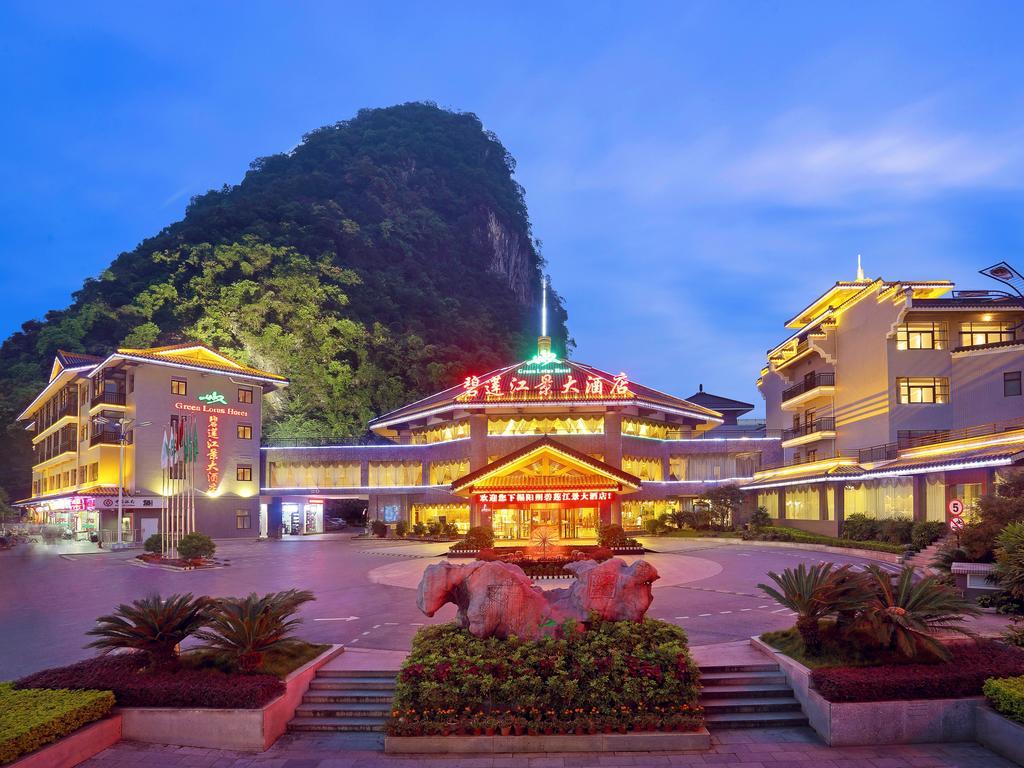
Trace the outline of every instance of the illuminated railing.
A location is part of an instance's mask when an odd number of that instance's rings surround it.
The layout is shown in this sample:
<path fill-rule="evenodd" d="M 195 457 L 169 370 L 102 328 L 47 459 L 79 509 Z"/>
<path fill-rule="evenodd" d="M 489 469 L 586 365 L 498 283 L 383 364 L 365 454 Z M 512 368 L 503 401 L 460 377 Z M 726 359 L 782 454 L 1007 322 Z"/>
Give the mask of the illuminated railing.
<path fill-rule="evenodd" d="M 793 428 L 783 430 L 782 435 L 782 441 L 791 440 L 796 438 L 823 432 L 831 432 L 835 431 L 835 419 L 832 417 L 821 417 Z"/>
<path fill-rule="evenodd" d="M 318 448 L 338 446 L 361 446 L 384 445 L 397 445 L 394 442 L 378 435 L 371 433 L 358 436 L 308 437 L 274 438 L 263 438 L 261 443 L 263 447 L 272 448 Z"/>
<path fill-rule="evenodd" d="M 110 392 L 104 391 L 93 395 L 91 402 L 91 406 L 102 405 L 117 405 L 122 406 L 126 404 L 126 394 L 123 392 Z"/>
<path fill-rule="evenodd" d="M 835 459 L 858 459 L 858 451 L 832 451 L 821 454 L 815 453 L 808 455 L 804 455 L 787 460 L 784 459 L 765 463 L 760 467 L 758 471 L 763 471 L 781 468 L 791 466 L 796 466 Z"/>
<path fill-rule="evenodd" d="M 781 398 L 783 402 L 803 394 L 818 387 L 827 386 L 835 386 L 835 376 L 834 372 L 816 372 L 795 385 L 788 388 L 782 392 Z"/>

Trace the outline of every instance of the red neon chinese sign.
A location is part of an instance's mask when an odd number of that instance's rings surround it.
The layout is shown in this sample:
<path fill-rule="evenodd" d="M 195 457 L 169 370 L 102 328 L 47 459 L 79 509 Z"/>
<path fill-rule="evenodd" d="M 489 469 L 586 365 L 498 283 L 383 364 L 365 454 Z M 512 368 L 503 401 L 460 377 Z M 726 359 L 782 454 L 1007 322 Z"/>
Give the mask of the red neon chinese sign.
<path fill-rule="evenodd" d="M 208 419 L 206 446 L 208 454 L 206 470 L 209 493 L 217 490 L 220 480 L 220 465 L 219 456 L 220 452 L 219 433 L 219 417 L 211 414 Z"/>
<path fill-rule="evenodd" d="M 557 365 L 543 366 L 529 364 L 484 378 L 476 375 L 467 376 L 462 383 L 462 390 L 455 398 L 462 402 L 478 401 L 483 402 L 520 401 L 566 401 L 622 399 L 634 397 L 627 374 L 612 375 L 571 368 L 563 362 Z"/>
<path fill-rule="evenodd" d="M 594 501 L 612 501 L 615 497 L 615 493 L 611 491 L 546 491 L 544 492 L 507 492 L 503 493 L 485 492 L 476 493 L 480 502 L 497 503 L 550 502 L 569 501 L 573 502 Z"/>

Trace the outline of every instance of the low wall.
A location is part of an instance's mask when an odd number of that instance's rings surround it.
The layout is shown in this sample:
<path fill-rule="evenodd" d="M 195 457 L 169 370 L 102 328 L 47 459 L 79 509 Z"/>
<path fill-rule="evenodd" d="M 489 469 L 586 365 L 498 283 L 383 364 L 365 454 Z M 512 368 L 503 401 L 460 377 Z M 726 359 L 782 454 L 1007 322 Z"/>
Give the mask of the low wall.
<path fill-rule="evenodd" d="M 241 709 L 126 707 L 116 709 L 123 718 L 122 738 L 149 743 L 256 752 L 265 751 L 283 734 L 319 668 L 343 651 L 343 646 L 335 645 L 327 651 L 290 674 L 285 680 L 285 692 L 259 709 Z"/>
<path fill-rule="evenodd" d="M 835 538 L 839 536 L 839 523 L 835 520 L 802 520 L 783 518 L 772 518 L 772 524 L 781 527 L 787 527 L 804 531 L 813 534 L 829 536 Z"/>
<path fill-rule="evenodd" d="M 767 541 L 745 540 L 737 538 L 713 537 L 693 537 L 690 541 L 728 544 L 744 546 L 786 548 L 791 548 L 832 553 L 857 557 L 895 564 L 900 564 L 904 558 L 903 554 L 891 553 L 865 549 L 839 547 L 817 544 L 777 541 Z M 640 537 L 650 541 L 657 541 L 658 537 L 646 537 Z M 656 546 L 649 546 L 652 551 L 657 552 Z M 665 537 L 671 540 L 675 537 Z"/>
<path fill-rule="evenodd" d="M 975 737 L 975 713 L 985 701 L 983 697 L 860 702 L 829 702 L 813 689 L 810 678 L 810 669 L 768 645 L 754 636 L 751 644 L 779 664 L 812 727 L 829 746 L 848 746 L 973 741 Z"/>
<path fill-rule="evenodd" d="M 1024 725 L 1007 718 L 987 706 L 979 706 L 976 711 L 976 740 L 990 750 L 1014 762 L 1018 765 L 1024 766 Z"/>
<path fill-rule="evenodd" d="M 705 727 L 697 731 L 687 732 L 634 732 L 625 734 L 488 736 L 447 736 L 397 737 L 389 736 L 385 738 L 385 752 L 393 754 L 487 754 L 491 753 L 632 752 L 706 750 L 710 748 L 710 735 Z"/>
<path fill-rule="evenodd" d="M 10 765 L 10 768 L 72 768 L 96 755 L 119 741 L 122 736 L 122 717 L 117 713 L 87 725 L 56 742 L 20 758 Z"/>

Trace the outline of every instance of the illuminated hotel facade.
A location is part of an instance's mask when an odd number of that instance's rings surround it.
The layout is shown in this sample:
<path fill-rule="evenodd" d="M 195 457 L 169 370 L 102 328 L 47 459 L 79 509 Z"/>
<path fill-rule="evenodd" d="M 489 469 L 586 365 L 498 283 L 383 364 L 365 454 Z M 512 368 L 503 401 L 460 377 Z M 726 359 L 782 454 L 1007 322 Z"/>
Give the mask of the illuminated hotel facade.
<path fill-rule="evenodd" d="M 959 498 L 969 511 L 980 495 L 989 491 L 999 471 L 1024 457 L 1024 401 L 1021 378 L 1024 367 L 1024 337 L 1017 328 L 1024 320 L 1024 301 L 1001 291 L 956 291 L 949 281 L 891 281 L 865 278 L 859 267 L 856 281 L 839 281 L 785 324 L 793 333 L 770 352 L 757 384 L 765 400 L 767 427 L 782 435 L 783 462 L 762 469 L 746 487 L 780 524 L 837 536 L 846 515 L 860 513 L 880 519 L 902 516 L 916 520 L 946 520 L 949 502 Z"/>
<path fill-rule="evenodd" d="M 365 499 L 369 518 L 395 524 L 453 523 L 463 532 L 473 525 L 491 525 L 498 540 L 528 541 L 540 534 L 563 541 L 593 541 L 602 523 L 618 523 L 630 530 L 665 512 L 687 508 L 717 485 L 748 482 L 764 460 L 779 458 L 779 439 L 766 437 L 763 430 L 736 421 L 751 405 L 699 392 L 690 401 L 639 385 L 623 373 L 614 374 L 554 355 L 548 337 L 540 337 L 534 358 L 467 378 L 450 388 L 381 416 L 369 424 L 377 444 L 269 445 L 263 448 L 263 495 L 271 531 L 282 524 L 286 531 L 315 532 L 331 499 Z M 700 404 L 711 401 L 722 411 Z"/>
<path fill-rule="evenodd" d="M 215 537 L 257 536 L 259 528 L 259 455 L 262 396 L 288 384 L 286 378 L 243 365 L 199 343 L 146 349 L 122 349 L 103 357 L 58 351 L 47 385 L 18 417 L 32 434 L 34 456 L 31 497 L 17 502 L 34 522 L 58 526 L 78 536 L 95 534 L 105 542 L 117 541 L 119 473 L 123 432 L 122 538 L 135 542 L 159 531 L 168 478 L 161 461 L 164 437 L 181 419 L 195 424 L 199 439 L 195 529 Z"/>

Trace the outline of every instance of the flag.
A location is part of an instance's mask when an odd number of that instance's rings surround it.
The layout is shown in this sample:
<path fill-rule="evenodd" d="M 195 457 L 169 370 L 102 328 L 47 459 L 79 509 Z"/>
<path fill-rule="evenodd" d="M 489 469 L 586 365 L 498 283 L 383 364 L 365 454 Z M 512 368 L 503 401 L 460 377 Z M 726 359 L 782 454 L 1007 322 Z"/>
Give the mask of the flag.
<path fill-rule="evenodd" d="M 168 434 L 166 429 L 164 429 L 161 445 L 161 453 L 160 460 L 162 469 L 167 469 L 169 465 L 168 450 Z"/>

